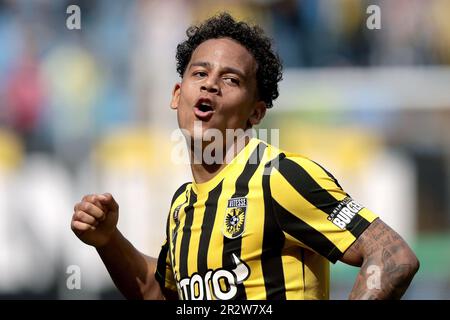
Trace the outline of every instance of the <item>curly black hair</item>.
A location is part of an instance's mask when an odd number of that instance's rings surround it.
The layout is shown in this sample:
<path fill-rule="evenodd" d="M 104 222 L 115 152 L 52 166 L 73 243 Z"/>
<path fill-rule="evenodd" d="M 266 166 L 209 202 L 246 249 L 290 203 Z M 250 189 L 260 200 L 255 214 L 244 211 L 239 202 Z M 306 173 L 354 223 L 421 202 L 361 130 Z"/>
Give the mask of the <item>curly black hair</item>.
<path fill-rule="evenodd" d="M 226 38 L 230 38 L 238 42 L 246 48 L 253 56 L 257 63 L 257 70 L 256 75 L 259 98 L 266 103 L 268 108 L 273 107 L 273 101 L 279 96 L 278 87 L 278 83 L 282 78 L 282 65 L 279 56 L 273 51 L 271 40 L 265 35 L 263 30 L 257 26 L 251 26 L 243 21 L 237 22 L 229 13 L 221 13 L 210 18 L 203 23 L 197 26 L 191 26 L 185 31 L 188 38 L 177 46 L 176 61 L 177 59 L 177 72 L 182 78 L 194 51 L 200 44 L 209 39 Z"/>

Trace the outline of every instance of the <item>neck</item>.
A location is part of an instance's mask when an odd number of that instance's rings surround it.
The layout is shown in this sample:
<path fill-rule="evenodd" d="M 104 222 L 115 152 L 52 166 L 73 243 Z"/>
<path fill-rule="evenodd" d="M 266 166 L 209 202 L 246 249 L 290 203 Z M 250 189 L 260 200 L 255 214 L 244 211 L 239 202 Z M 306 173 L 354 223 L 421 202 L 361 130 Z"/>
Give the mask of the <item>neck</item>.
<path fill-rule="evenodd" d="M 201 146 L 201 152 L 195 152 L 193 146 L 190 151 L 191 163 L 191 167 L 193 178 L 196 183 L 203 183 L 208 181 L 215 177 L 230 161 L 234 159 L 239 152 L 247 145 L 250 140 L 250 137 L 245 135 L 242 137 L 235 137 L 233 143 L 227 144 L 225 143 L 222 147 L 222 156 L 214 155 L 214 163 L 208 164 L 209 161 L 205 161 L 205 156 L 204 152 L 206 147 L 211 145 L 213 142 L 209 144 Z M 201 154 L 201 156 L 194 157 L 199 154 Z M 211 147 L 208 149 L 212 149 Z"/>

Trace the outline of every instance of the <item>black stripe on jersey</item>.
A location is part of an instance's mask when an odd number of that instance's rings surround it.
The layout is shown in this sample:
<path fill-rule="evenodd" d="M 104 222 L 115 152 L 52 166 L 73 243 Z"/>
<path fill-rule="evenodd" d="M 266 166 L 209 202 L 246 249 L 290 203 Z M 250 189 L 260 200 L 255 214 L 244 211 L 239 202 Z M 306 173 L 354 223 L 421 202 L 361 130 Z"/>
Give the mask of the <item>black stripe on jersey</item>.
<path fill-rule="evenodd" d="M 213 228 L 216 216 L 218 199 L 222 191 L 223 182 L 222 180 L 213 190 L 209 192 L 208 197 L 205 203 L 205 211 L 203 220 L 202 224 L 198 255 L 198 260 L 197 264 L 198 268 L 198 273 L 203 276 L 208 271 L 207 264 L 207 257 L 210 243 L 211 235 Z"/>
<path fill-rule="evenodd" d="M 351 222 L 347 225 L 347 230 L 348 230 L 352 233 L 355 238 L 358 238 L 363 232 L 371 223 L 365 219 L 361 216 L 357 215 L 355 215 Z"/>
<path fill-rule="evenodd" d="M 155 275 L 156 280 L 159 282 L 161 288 L 165 288 L 166 270 L 166 262 L 167 256 L 169 249 L 169 242 L 166 242 L 162 247 L 157 262 L 157 267 Z"/>
<path fill-rule="evenodd" d="M 343 189 L 336 178 L 328 171 L 322 166 L 318 163 L 314 161 L 310 160 L 313 162 L 323 170 L 333 181 L 343 192 Z M 347 196 L 349 196 L 348 193 Z"/>
<path fill-rule="evenodd" d="M 185 183 L 177 189 L 173 196 L 172 200 L 171 201 L 171 208 L 173 204 L 180 195 L 185 191 L 188 184 L 190 184 L 190 182 L 187 182 Z"/>
<path fill-rule="evenodd" d="M 318 184 L 308 173 L 304 168 L 288 158 L 286 158 L 281 161 L 278 169 L 281 174 L 289 183 L 300 194 L 309 202 L 319 209 L 321 209 L 329 215 L 333 212 L 333 209 L 337 207 L 340 201 L 337 200 Z"/>
<path fill-rule="evenodd" d="M 170 211 L 166 222 L 166 243 L 162 246 L 157 262 L 156 277 L 158 281 L 160 284 L 161 288 L 165 288 L 166 268 L 166 263 L 167 257 L 169 253 L 169 245 L 170 241 L 169 234 L 169 226 L 171 213 Z"/>
<path fill-rule="evenodd" d="M 321 233 L 291 213 L 280 205 L 276 200 L 272 198 L 272 202 L 274 206 L 274 209 L 277 214 L 278 220 L 283 230 L 293 237 L 300 241 L 332 262 L 335 263 L 342 255 L 339 249 L 327 238 Z"/>
<path fill-rule="evenodd" d="M 190 198 L 189 199 L 189 204 L 185 208 L 186 217 L 185 218 L 185 222 L 183 227 L 182 238 L 180 248 L 180 258 L 179 262 L 180 280 L 188 276 L 188 257 L 189 245 L 191 233 L 191 229 L 193 221 L 194 211 L 194 204 L 197 200 L 197 195 L 191 190 Z"/>
<path fill-rule="evenodd" d="M 233 194 L 232 198 L 239 197 L 243 197 L 247 196 L 249 189 L 248 183 L 256 171 L 260 163 L 263 154 L 267 146 L 267 145 L 261 142 L 255 149 L 250 156 L 242 172 L 236 181 L 235 193 Z M 224 237 L 222 264 L 224 268 L 233 268 L 234 264 L 232 257 L 233 253 L 240 258 L 241 252 L 242 238 L 231 239 Z M 235 295 L 235 299 L 246 299 L 245 289 L 243 283 L 237 284 L 237 294 Z"/>
<path fill-rule="evenodd" d="M 173 270 L 175 270 L 176 264 L 175 252 L 177 237 L 180 224 L 180 220 L 176 220 L 175 222 L 176 224 L 171 237 L 172 245 L 172 249 L 170 253 L 170 257 Z M 188 183 L 187 183 L 180 187 L 177 191 L 178 195 L 180 195 L 185 189 Z M 180 207 L 184 205 L 187 201 L 188 200 L 187 195 L 188 194 L 186 191 L 186 198 L 184 202 L 180 205 Z M 172 212 L 170 212 L 168 220 L 169 223 L 170 221 Z M 174 196 L 173 202 L 174 201 L 175 201 L 177 197 Z"/>
<path fill-rule="evenodd" d="M 270 171 L 274 162 L 274 161 L 271 161 L 265 165 L 265 169 L 262 181 L 264 204 L 264 226 L 262 246 L 261 263 L 266 293 L 266 298 L 269 300 L 286 300 L 286 295 L 285 281 L 282 261 L 282 250 L 284 245 L 285 237 L 276 220 L 271 202 L 270 179 Z M 280 154 L 275 161 L 278 161 L 284 155 Z"/>
<path fill-rule="evenodd" d="M 236 181 L 236 189 L 234 194 L 231 198 L 240 197 L 244 197 L 248 194 L 249 190 L 249 186 L 248 185 L 249 181 L 257 169 L 260 163 L 265 150 L 267 145 L 261 142 L 260 142 L 250 156 L 245 166 L 243 171 Z"/>
<path fill-rule="evenodd" d="M 304 168 L 293 161 L 287 158 L 280 162 L 278 170 L 291 186 L 309 202 L 319 209 L 330 215 L 340 202 L 319 185 L 308 173 Z M 355 215 L 349 224 L 346 229 L 352 233 L 357 238 L 364 230 L 370 223 L 366 221 L 361 215 Z M 354 230 L 354 226 L 357 226 L 357 230 Z"/>

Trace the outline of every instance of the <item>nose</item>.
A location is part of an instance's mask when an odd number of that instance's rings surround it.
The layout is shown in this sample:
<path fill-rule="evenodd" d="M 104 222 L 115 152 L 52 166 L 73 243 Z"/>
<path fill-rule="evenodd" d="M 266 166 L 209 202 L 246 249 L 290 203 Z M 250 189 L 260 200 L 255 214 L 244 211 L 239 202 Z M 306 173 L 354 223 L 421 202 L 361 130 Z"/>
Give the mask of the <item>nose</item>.
<path fill-rule="evenodd" d="M 202 91 L 206 91 L 206 92 L 215 94 L 219 93 L 219 87 L 216 80 L 211 77 L 205 80 L 205 81 L 201 86 L 200 90 Z"/>

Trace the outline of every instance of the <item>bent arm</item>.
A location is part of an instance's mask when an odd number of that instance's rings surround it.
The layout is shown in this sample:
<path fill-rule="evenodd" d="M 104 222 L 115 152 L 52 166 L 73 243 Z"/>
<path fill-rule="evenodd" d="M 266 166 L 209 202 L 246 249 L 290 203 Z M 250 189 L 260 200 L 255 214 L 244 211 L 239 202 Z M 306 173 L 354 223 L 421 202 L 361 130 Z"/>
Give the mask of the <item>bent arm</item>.
<path fill-rule="evenodd" d="M 99 254 L 116 286 L 127 299 L 142 299 L 163 300 L 164 296 L 158 283 L 154 276 L 157 263 L 157 259 L 145 255 L 140 252 L 116 229 L 110 240 L 106 245 L 96 248 Z"/>
<path fill-rule="evenodd" d="M 402 297 L 419 268 L 419 261 L 413 252 L 404 240 L 393 230 L 380 219 L 377 219 L 371 224 L 345 253 L 341 261 L 348 264 L 361 267 L 352 290 L 348 299 L 399 299 Z"/>

